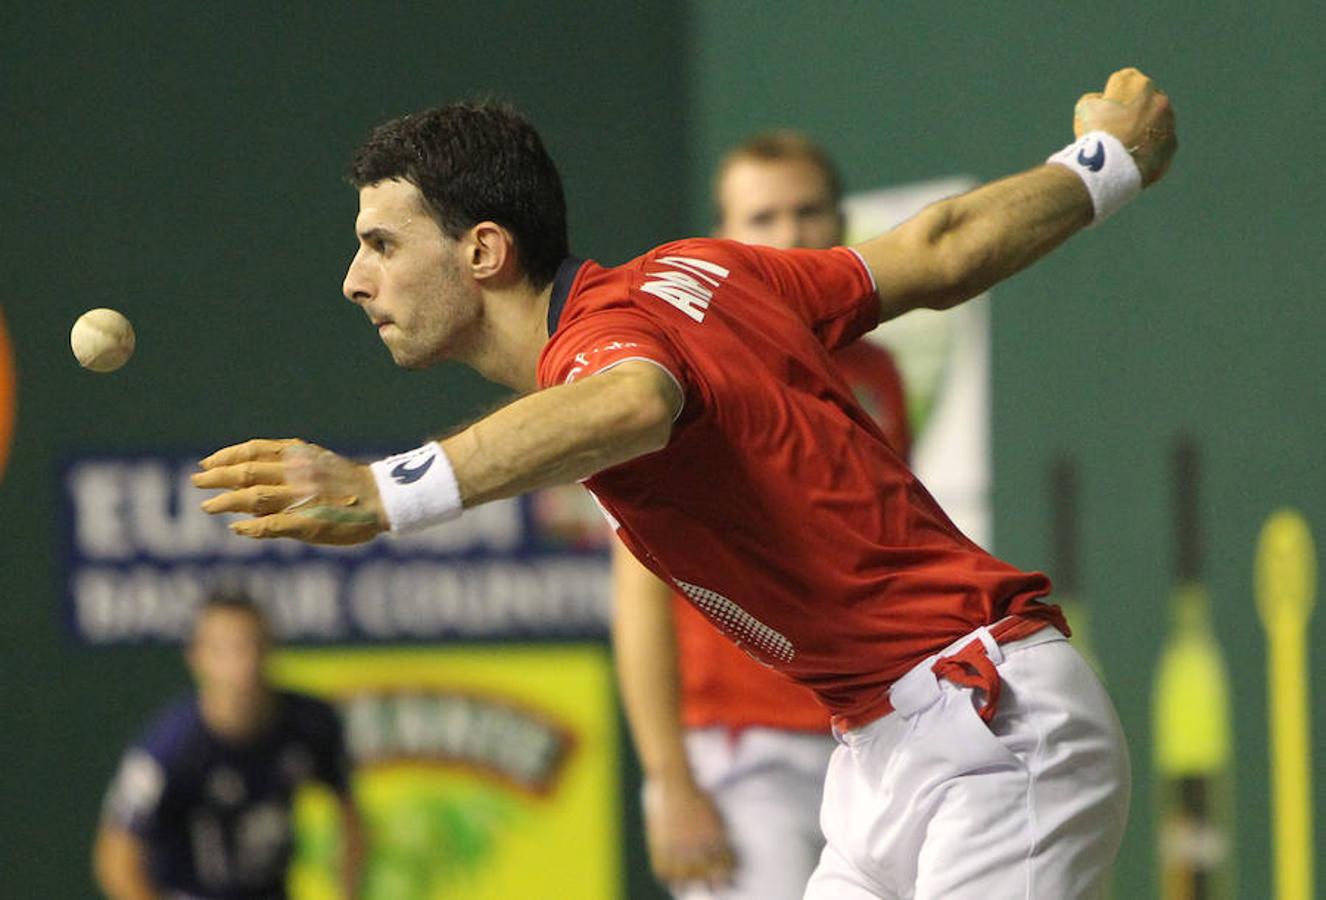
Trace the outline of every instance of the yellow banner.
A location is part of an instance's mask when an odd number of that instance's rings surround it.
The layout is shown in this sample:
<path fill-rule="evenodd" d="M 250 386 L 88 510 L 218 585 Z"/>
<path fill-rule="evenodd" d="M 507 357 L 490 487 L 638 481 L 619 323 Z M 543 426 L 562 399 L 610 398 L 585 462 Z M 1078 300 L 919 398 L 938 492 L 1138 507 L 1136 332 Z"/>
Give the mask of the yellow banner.
<path fill-rule="evenodd" d="M 618 747 L 611 665 L 605 646 L 593 644 L 545 646 L 493 645 L 422 649 L 286 650 L 274 658 L 272 675 L 281 685 L 333 700 L 341 711 L 355 766 L 354 793 L 368 833 L 369 853 L 365 868 L 363 900 L 435 900 L 439 898 L 617 898 L 622 886 Z M 335 898 L 339 820 L 334 799 L 324 790 L 309 787 L 299 797 L 296 808 L 297 851 L 290 889 L 299 900 Z"/>

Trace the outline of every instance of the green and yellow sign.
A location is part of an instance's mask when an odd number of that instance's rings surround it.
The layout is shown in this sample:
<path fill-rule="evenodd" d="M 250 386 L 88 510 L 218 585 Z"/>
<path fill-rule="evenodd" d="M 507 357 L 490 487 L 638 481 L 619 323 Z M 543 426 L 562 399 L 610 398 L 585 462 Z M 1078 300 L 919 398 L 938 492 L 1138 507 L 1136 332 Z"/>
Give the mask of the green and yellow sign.
<path fill-rule="evenodd" d="M 465 645 L 427 649 L 303 650 L 282 652 L 273 663 L 275 679 L 283 685 L 330 699 L 341 709 L 355 766 L 354 793 L 369 836 L 363 896 L 367 900 L 434 900 L 440 898 L 576 897 L 585 900 L 619 897 L 621 883 L 618 746 L 610 655 L 601 643 L 545 646 Z M 295 897 L 312 899 L 337 897 L 338 821 L 335 800 L 323 790 L 310 787 L 297 801 L 298 851 L 291 882 Z"/>

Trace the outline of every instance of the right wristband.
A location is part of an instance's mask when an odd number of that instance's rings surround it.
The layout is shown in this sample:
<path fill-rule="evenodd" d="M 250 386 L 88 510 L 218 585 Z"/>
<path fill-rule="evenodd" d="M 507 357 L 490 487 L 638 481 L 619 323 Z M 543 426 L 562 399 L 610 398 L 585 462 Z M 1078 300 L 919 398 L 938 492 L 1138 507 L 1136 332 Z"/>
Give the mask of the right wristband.
<path fill-rule="evenodd" d="M 1102 222 L 1142 191 L 1140 171 L 1128 151 L 1116 137 L 1102 130 L 1086 133 L 1079 139 L 1048 158 L 1046 162 L 1065 166 L 1080 177 L 1090 193 L 1094 210 L 1093 225 Z"/>
<path fill-rule="evenodd" d="M 453 469 L 441 445 L 435 441 L 430 441 L 417 449 L 385 458 L 369 465 L 393 533 L 411 533 L 461 516 L 463 506 L 458 483 Z"/>

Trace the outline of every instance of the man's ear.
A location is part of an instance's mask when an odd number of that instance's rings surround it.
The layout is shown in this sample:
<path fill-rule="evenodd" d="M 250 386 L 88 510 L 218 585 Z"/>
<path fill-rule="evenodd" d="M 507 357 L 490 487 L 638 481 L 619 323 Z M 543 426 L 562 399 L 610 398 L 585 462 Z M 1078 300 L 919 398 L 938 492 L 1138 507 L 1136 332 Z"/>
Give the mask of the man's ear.
<path fill-rule="evenodd" d="M 514 237 L 509 230 L 491 221 L 481 221 L 469 229 L 463 242 L 464 254 L 462 261 L 475 281 L 484 282 L 500 276 L 515 274 L 517 263 L 517 255 Z"/>

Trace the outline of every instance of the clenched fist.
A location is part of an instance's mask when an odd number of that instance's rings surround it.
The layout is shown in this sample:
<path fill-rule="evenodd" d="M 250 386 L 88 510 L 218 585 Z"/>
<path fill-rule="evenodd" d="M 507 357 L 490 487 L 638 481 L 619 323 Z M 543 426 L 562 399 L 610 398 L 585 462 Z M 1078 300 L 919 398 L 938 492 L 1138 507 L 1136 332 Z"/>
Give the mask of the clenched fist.
<path fill-rule="evenodd" d="M 1138 166 L 1144 188 L 1160 179 L 1168 168 L 1178 145 L 1175 127 L 1175 117 L 1169 98 L 1150 78 L 1135 68 L 1126 68 L 1112 73 L 1102 93 L 1089 93 L 1082 96 L 1075 108 L 1074 130 L 1078 137 L 1090 131 L 1105 131 L 1115 136 L 1126 147 Z"/>

